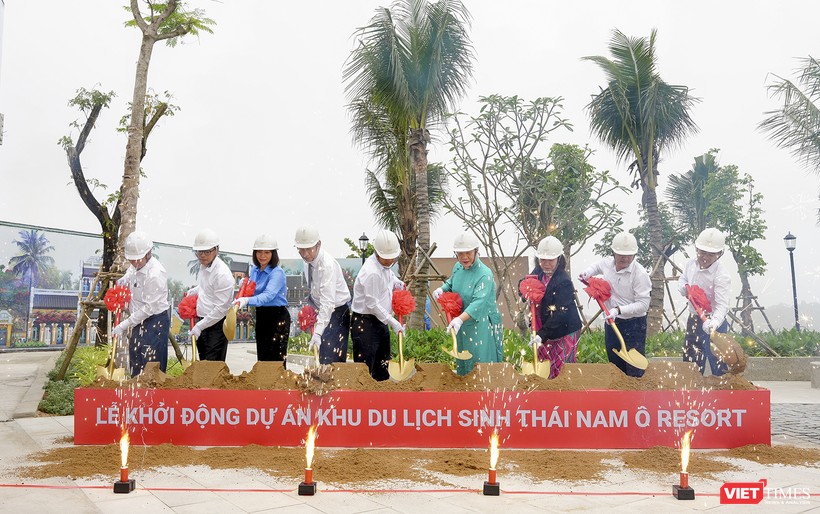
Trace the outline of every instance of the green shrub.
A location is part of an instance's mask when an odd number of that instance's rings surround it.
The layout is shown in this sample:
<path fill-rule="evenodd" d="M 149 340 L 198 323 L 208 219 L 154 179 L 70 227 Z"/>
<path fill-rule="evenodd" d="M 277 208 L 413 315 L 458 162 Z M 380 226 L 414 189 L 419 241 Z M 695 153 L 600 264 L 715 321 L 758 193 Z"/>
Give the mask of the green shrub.
<path fill-rule="evenodd" d="M 435 328 L 428 331 L 420 330 L 408 330 L 403 342 L 404 354 L 405 359 L 413 358 L 418 362 L 444 362 L 449 364 L 454 369 L 456 360 L 445 352 L 442 347 L 452 348 L 452 339 L 443 328 Z M 398 355 L 398 340 L 395 334 L 391 334 L 391 352 L 394 356 Z"/>
<path fill-rule="evenodd" d="M 48 347 L 48 343 L 36 340 L 27 341 L 21 339 L 16 341 L 11 345 L 15 348 L 33 348 Z"/>
<path fill-rule="evenodd" d="M 579 339 L 577 350 L 576 362 L 581 363 L 607 363 L 608 361 L 604 339 L 604 330 L 585 331 Z"/>
<path fill-rule="evenodd" d="M 802 330 L 798 332 L 796 328 L 793 328 L 773 333 L 762 333 L 757 335 L 782 356 L 797 357 L 805 357 L 820 356 L 820 333 L 810 330 Z M 752 339 L 743 337 L 738 335 L 736 338 L 741 344 L 748 355 L 757 356 L 770 356 L 769 352 Z"/>
<path fill-rule="evenodd" d="M 184 368 L 180 362 L 176 357 L 169 357 L 166 368 L 166 372 L 165 372 L 168 377 L 175 378 L 180 376 L 184 373 Z"/>
<path fill-rule="evenodd" d="M 43 397 L 38 406 L 38 410 L 48 414 L 61 415 L 70 415 L 74 414 L 74 389 L 82 384 L 76 379 L 70 379 L 65 381 L 48 381 L 44 387 L 45 391 Z"/>
<path fill-rule="evenodd" d="M 684 336 L 684 332 L 680 331 L 673 331 L 655 334 L 647 337 L 646 344 L 646 357 L 682 357 Z"/>
<path fill-rule="evenodd" d="M 56 361 L 53 369 L 48 372 L 47 376 L 49 380 L 44 386 L 45 391 L 42 399 L 38 406 L 38 410 L 48 414 L 61 415 L 69 415 L 74 413 L 74 388 L 88 386 L 96 377 L 98 366 L 105 366 L 108 356 L 108 346 L 99 347 L 89 346 L 77 347 L 67 370 L 65 379 L 58 382 L 55 378 L 65 359 L 66 353 L 62 352 Z"/>

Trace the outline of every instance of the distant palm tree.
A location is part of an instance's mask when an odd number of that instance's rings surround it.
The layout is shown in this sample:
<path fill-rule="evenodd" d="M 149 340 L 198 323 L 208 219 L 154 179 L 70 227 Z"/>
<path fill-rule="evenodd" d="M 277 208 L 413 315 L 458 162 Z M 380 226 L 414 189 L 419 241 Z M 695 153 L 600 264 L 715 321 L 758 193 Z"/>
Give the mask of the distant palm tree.
<path fill-rule="evenodd" d="M 631 38 L 616 29 L 609 44 L 612 59 L 602 56 L 584 57 L 599 65 L 606 75 L 607 87 L 598 93 L 587 106 L 591 128 L 601 141 L 613 148 L 620 159 L 629 163 L 629 170 L 636 176 L 632 186 L 642 189 L 642 205 L 645 211 L 649 231 L 652 255 L 657 263 L 663 249 L 663 235 L 656 190 L 658 172 L 657 163 L 666 147 L 681 145 L 686 136 L 696 131 L 697 127 L 690 115 L 690 109 L 697 100 L 690 95 L 687 87 L 665 83 L 657 72 L 655 52 L 656 30 L 653 29 L 649 38 Z M 662 328 L 662 322 L 665 279 L 663 261 L 652 270 L 652 289 L 647 324 L 648 333 L 657 333 Z"/>
<path fill-rule="evenodd" d="M 12 272 L 28 283 L 29 295 L 29 304 L 26 314 L 26 331 L 28 334 L 29 315 L 31 308 L 31 291 L 34 285 L 38 284 L 40 276 L 44 274 L 54 263 L 54 258 L 45 254 L 54 250 L 45 235 L 36 230 L 19 231 L 20 239 L 12 241 L 18 246 L 20 254 L 11 258 L 9 264 L 12 268 Z"/>
<path fill-rule="evenodd" d="M 783 102 L 782 108 L 766 112 L 766 118 L 758 127 L 768 133 L 769 138 L 782 148 L 791 150 L 792 154 L 805 165 L 808 170 L 816 174 L 820 174 L 820 62 L 810 56 L 801 60 L 803 65 L 796 82 L 793 82 L 775 75 L 775 81 L 768 86 L 769 93 Z M 818 224 L 820 224 L 820 210 L 818 210 Z"/>
<path fill-rule="evenodd" d="M 696 157 L 691 169 L 683 174 L 673 174 L 669 176 L 669 184 L 666 189 L 665 195 L 675 215 L 678 226 L 686 228 L 686 241 L 693 241 L 698 234 L 706 228 L 707 224 L 706 213 L 708 204 L 703 190 L 709 177 L 717 172 L 719 168 L 716 157 L 716 149 L 707 153 Z"/>
<path fill-rule="evenodd" d="M 417 245 L 425 252 L 430 248 L 430 200 L 428 196 L 428 170 L 427 145 L 431 140 L 430 129 L 452 111 L 468 87 L 472 71 L 474 53 L 467 32 L 471 15 L 459 0 L 399 0 L 389 8 L 379 7 L 368 25 L 357 30 L 358 45 L 352 52 L 345 66 L 343 74 L 352 120 L 353 139 L 370 154 L 377 167 L 377 172 L 386 177 L 386 185 L 398 211 L 400 234 L 405 262 L 415 253 Z M 409 320 L 412 328 L 422 328 L 427 285 L 419 282 L 414 289 L 418 312 Z M 419 273 L 426 274 L 426 261 L 422 261 Z"/>

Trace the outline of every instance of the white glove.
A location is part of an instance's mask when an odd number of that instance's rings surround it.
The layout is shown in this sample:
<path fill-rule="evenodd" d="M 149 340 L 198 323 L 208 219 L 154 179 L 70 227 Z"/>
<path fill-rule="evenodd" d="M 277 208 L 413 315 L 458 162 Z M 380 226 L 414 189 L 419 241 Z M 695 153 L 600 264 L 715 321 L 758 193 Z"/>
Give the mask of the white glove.
<path fill-rule="evenodd" d="M 529 342 L 530 346 L 534 346 L 533 345 L 537 346 L 541 344 L 542 343 L 542 339 L 539 335 L 535 335 Z"/>
<path fill-rule="evenodd" d="M 460 317 L 456 317 L 451 320 L 451 321 L 447 327 L 447 332 L 451 332 L 449 331 L 452 330 L 456 333 L 459 331 L 463 323 L 463 322 Z"/>
<path fill-rule="evenodd" d="M 399 321 L 394 318 L 388 318 L 388 324 L 393 331 L 398 335 L 400 333 L 406 335 L 406 325 L 402 325 Z"/>
<path fill-rule="evenodd" d="M 315 333 L 314 333 L 310 340 L 308 344 L 308 348 L 311 352 L 315 347 L 317 351 L 320 347 L 322 342 L 321 339 L 321 334 Z"/>
<path fill-rule="evenodd" d="M 609 312 L 604 315 L 605 321 L 607 322 L 614 321 L 615 317 L 616 317 L 615 312 L 615 310 L 610 310 Z"/>
<path fill-rule="evenodd" d="M 714 322 L 711 318 L 707 318 L 702 324 L 702 329 L 704 333 L 709 334 L 716 328 Z"/>
<path fill-rule="evenodd" d="M 587 273 L 583 272 L 579 274 L 579 280 L 582 282 L 588 282 L 590 277 L 591 276 Z"/>
<path fill-rule="evenodd" d="M 238 306 L 239 309 L 244 309 L 247 305 L 250 298 L 251 297 L 239 297 L 241 298 L 237 298 L 234 302 L 234 305 Z"/>
<path fill-rule="evenodd" d="M 123 323 L 120 323 L 120 324 L 113 328 L 112 331 L 112 335 L 118 337 L 116 338 L 121 338 L 125 333 L 127 329 L 127 324 Z"/>
<path fill-rule="evenodd" d="M 202 331 L 202 329 L 200 325 L 195 325 L 191 330 L 190 332 L 191 336 L 196 337 L 194 338 L 199 338 L 200 335 Z"/>
<path fill-rule="evenodd" d="M 393 289 L 394 291 L 399 290 L 404 290 L 407 288 L 406 287 L 405 283 L 400 281 L 396 281 L 393 286 Z"/>
<path fill-rule="evenodd" d="M 433 291 L 432 296 L 434 300 L 438 300 L 439 298 L 443 293 L 444 292 L 442 288 L 440 287 Z"/>
<path fill-rule="evenodd" d="M 197 285 L 188 290 L 185 295 L 188 296 L 197 295 L 199 290 L 199 286 Z"/>

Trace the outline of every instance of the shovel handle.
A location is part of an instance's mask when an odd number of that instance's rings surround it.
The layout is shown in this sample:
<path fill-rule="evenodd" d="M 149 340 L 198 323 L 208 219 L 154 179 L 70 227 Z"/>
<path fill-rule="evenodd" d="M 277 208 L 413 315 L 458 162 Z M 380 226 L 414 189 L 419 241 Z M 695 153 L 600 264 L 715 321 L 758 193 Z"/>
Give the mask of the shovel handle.
<path fill-rule="evenodd" d="M 403 331 L 398 332 L 398 344 L 399 362 L 399 366 L 401 372 L 404 368 L 403 345 Z M 398 319 L 399 324 L 402 325 L 403 315 L 399 314 Z"/>
<path fill-rule="evenodd" d="M 536 310 L 534 302 L 530 301 L 531 313 L 531 321 L 532 339 L 536 338 L 537 332 L 535 328 L 536 324 Z M 534 342 L 532 345 L 533 353 L 533 362 L 534 368 L 537 368 L 538 363 L 537 346 Z"/>
<path fill-rule="evenodd" d="M 690 300 L 687 295 L 687 299 L 696 311 L 702 322 L 702 323 L 706 321 L 707 317 L 706 314 L 702 308 Z M 710 333 L 710 338 L 716 331 L 716 329 L 712 329 Z"/>

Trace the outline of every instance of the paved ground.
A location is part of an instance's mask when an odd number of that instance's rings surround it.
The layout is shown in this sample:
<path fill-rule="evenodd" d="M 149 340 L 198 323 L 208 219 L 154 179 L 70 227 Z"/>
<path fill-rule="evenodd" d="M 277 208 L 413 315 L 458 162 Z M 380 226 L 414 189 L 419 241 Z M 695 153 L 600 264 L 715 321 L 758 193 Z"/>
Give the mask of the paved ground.
<path fill-rule="evenodd" d="M 646 476 L 624 469 L 609 474 L 604 480 L 588 483 L 544 482 L 535 484 L 513 477 L 503 477 L 501 497 L 486 497 L 477 492 L 482 483 L 474 478 L 446 477 L 461 489 L 421 490 L 417 484 L 401 484 L 402 490 L 379 490 L 389 484 L 375 484 L 367 490 L 344 491 L 320 483 L 317 496 L 297 496 L 294 483 L 284 483 L 256 470 L 211 470 L 205 467 L 166 468 L 137 477 L 137 490 L 130 494 L 113 494 L 112 480 L 59 478 L 22 483 L 9 472 L 27 461 L 28 454 L 53 447 L 57 441 L 73 434 L 73 417 L 34 417 L 47 370 L 51 369 L 57 354 L 53 352 L 0 353 L 0 512 L 96 512 L 251 513 L 290 513 L 427 512 L 454 513 L 507 511 L 511 512 L 600 511 L 628 512 L 653 510 L 665 512 L 739 509 L 735 506 L 720 505 L 717 495 L 722 482 L 768 480 L 768 486 L 785 491 L 808 491 L 812 496 L 789 501 L 768 499 L 762 504 L 744 507 L 746 512 L 820 512 L 820 468 L 765 466 L 743 460 L 731 461 L 743 471 L 721 474 L 718 481 L 695 477 L 690 478 L 698 498 L 690 502 L 679 502 L 670 495 L 674 477 Z M 811 389 L 809 382 L 760 382 L 760 386 L 772 390 L 772 443 L 820 448 L 820 390 Z M 256 360 L 249 343 L 230 347 L 228 364 L 233 374 L 250 369 Z"/>

